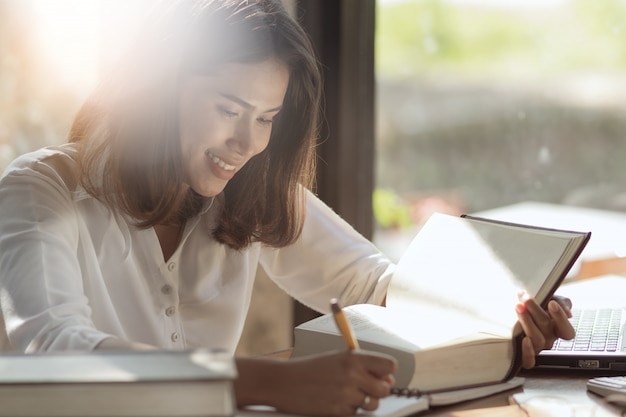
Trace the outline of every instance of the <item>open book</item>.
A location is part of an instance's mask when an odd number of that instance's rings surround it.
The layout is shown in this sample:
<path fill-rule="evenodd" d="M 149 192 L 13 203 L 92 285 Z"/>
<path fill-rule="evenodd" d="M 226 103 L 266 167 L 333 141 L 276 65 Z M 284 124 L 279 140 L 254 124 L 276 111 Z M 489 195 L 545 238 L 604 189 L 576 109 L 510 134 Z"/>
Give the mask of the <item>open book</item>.
<path fill-rule="evenodd" d="M 398 387 L 415 390 L 416 394 L 469 387 L 506 381 L 517 373 L 521 365 L 521 327 L 517 322 L 515 307 L 522 297 L 532 297 L 545 306 L 572 266 L 589 240 L 591 233 L 550 229 L 467 216 L 453 216 L 435 213 L 418 232 L 400 260 L 389 286 L 385 307 L 363 304 L 349 306 L 344 308 L 361 348 L 391 354 L 399 361 L 399 369 L 395 376 Z M 346 348 L 331 313 L 303 323 L 295 328 L 293 357 Z"/>

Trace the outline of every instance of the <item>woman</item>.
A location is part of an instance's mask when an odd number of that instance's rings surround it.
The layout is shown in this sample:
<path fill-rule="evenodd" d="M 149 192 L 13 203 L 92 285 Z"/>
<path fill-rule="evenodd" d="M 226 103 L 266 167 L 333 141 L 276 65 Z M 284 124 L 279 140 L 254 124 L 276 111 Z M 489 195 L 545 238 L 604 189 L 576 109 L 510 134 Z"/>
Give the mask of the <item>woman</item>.
<path fill-rule="evenodd" d="M 318 311 L 327 311 L 330 298 L 337 297 L 343 305 L 364 302 L 382 304 L 394 265 L 311 193 L 321 92 L 320 72 L 312 48 L 302 29 L 289 17 L 278 0 L 168 1 L 151 19 L 135 45 L 80 109 L 70 132 L 69 143 L 27 154 L 14 161 L 0 181 L 0 301 L 5 327 L 3 349 L 30 352 L 62 350 L 224 348 L 234 353 L 248 308 L 255 273 L 259 264 L 284 291 Z M 239 375 L 236 385 L 237 405 L 268 404 L 286 412 L 313 415 L 350 415 L 360 407 L 372 411 L 389 391 L 396 365 L 392 358 L 368 352 L 342 352 L 289 361 L 270 359 L 237 359 Z M 530 300 L 517 309 L 527 336 L 523 345 L 525 367 L 533 366 L 535 354 L 558 337 L 573 337 L 566 305 L 551 301 L 547 312 Z"/>

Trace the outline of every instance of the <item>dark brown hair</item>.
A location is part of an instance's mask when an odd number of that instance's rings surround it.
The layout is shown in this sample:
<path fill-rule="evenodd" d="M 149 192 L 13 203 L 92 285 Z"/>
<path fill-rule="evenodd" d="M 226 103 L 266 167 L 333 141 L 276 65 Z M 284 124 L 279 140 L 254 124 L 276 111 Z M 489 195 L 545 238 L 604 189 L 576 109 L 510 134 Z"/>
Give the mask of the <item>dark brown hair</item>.
<path fill-rule="evenodd" d="M 289 15 L 279 0 L 232 0 L 176 1 L 168 0 L 151 17 L 135 44 L 80 109 L 70 132 L 70 141 L 78 143 L 82 185 L 93 195 L 134 219 L 139 227 L 149 227 L 163 223 L 181 221 L 199 212 L 203 199 L 184 185 L 178 127 L 178 100 L 180 81 L 192 75 L 209 74 L 224 63 L 258 62 L 274 57 L 286 63 L 290 76 L 282 110 L 275 118 L 268 147 L 248 162 L 226 186 L 216 229 L 212 232 L 217 240 L 238 250 L 256 241 L 278 248 L 294 241 L 300 234 L 304 217 L 304 189 L 312 186 L 315 167 L 315 151 L 321 94 L 321 75 L 313 49 L 304 31 Z"/>

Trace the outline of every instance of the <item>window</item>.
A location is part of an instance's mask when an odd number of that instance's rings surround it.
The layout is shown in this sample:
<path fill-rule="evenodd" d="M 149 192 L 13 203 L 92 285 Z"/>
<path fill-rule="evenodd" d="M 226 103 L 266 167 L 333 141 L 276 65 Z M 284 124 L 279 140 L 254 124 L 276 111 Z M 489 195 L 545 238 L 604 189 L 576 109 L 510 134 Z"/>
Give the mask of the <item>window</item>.
<path fill-rule="evenodd" d="M 374 208 L 376 223 L 374 240 L 382 250 L 396 260 L 413 234 L 433 210 L 451 213 L 476 212 L 526 201 L 532 201 L 625 211 L 626 205 L 626 3 L 616 0 L 377 0 L 376 21 L 376 158 Z"/>

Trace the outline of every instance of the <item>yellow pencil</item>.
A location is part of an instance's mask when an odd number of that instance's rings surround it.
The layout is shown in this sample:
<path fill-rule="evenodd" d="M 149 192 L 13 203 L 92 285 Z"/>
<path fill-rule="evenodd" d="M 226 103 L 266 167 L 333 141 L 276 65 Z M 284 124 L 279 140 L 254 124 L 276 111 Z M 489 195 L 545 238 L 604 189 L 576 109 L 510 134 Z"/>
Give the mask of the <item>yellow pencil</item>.
<path fill-rule="evenodd" d="M 332 311 L 334 318 L 339 330 L 343 337 L 349 350 L 353 350 L 359 348 L 358 342 L 354 334 L 351 326 L 348 320 L 343 311 L 339 305 L 337 299 L 333 297 L 330 301 Z"/>

